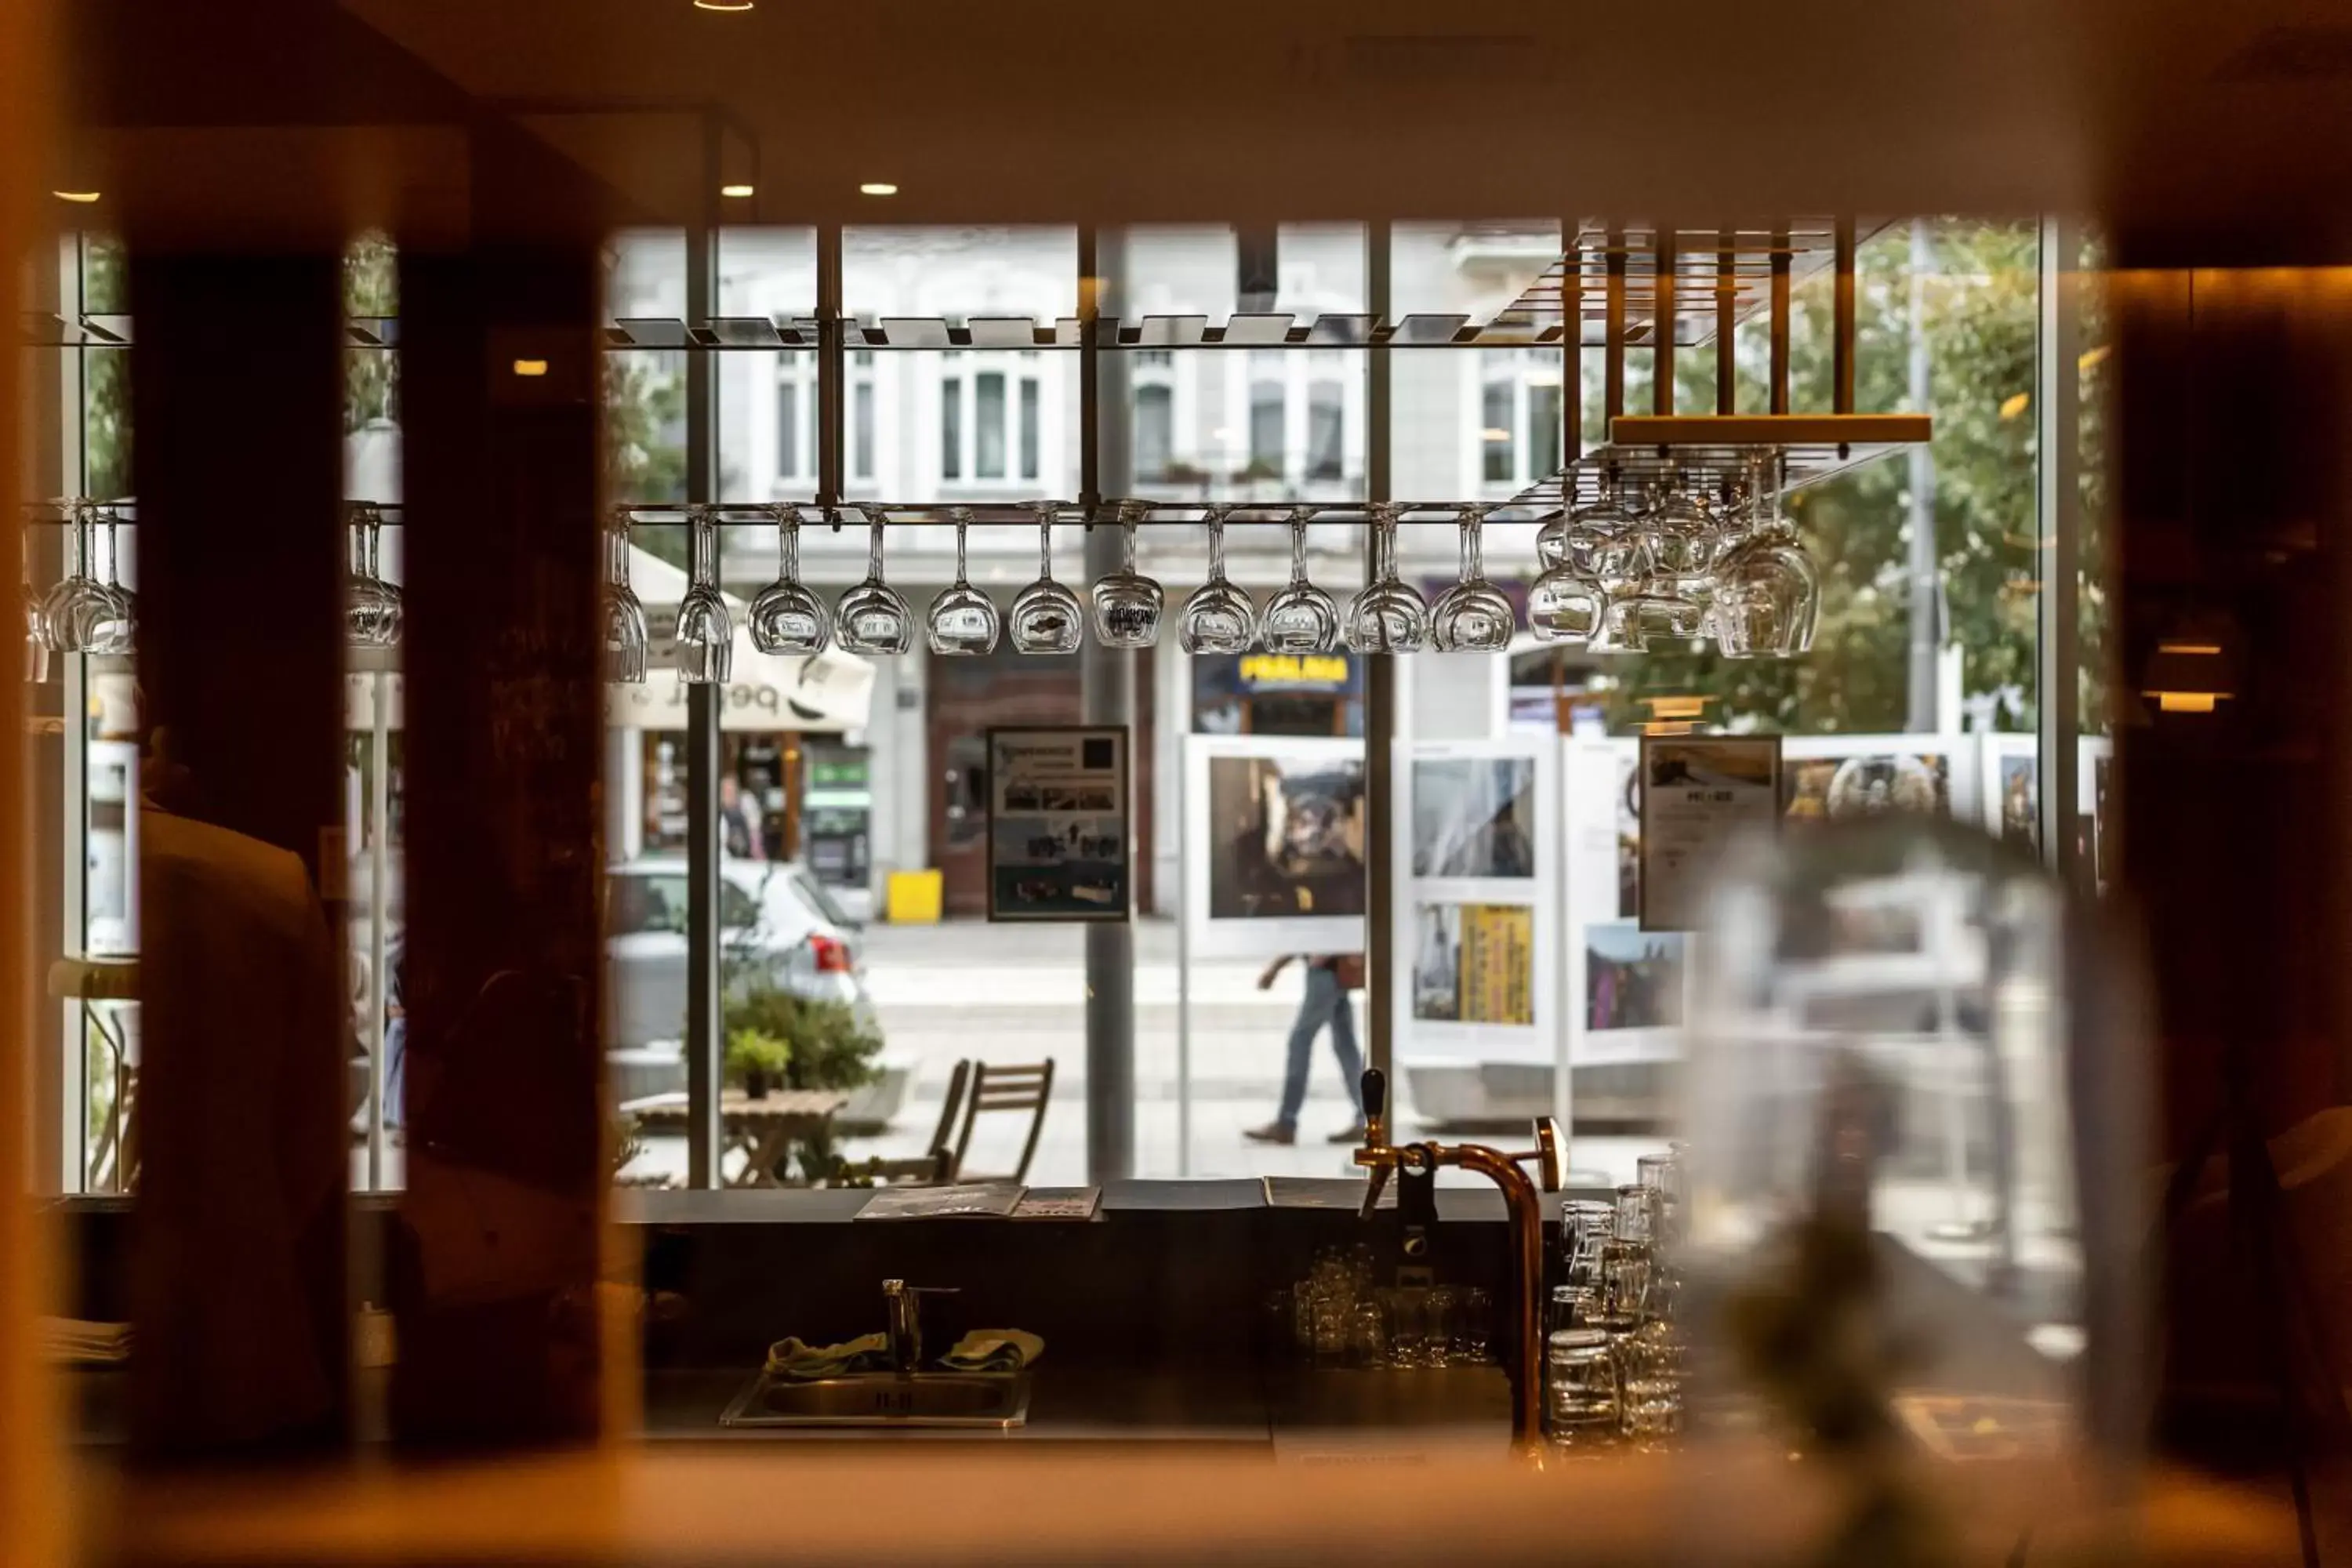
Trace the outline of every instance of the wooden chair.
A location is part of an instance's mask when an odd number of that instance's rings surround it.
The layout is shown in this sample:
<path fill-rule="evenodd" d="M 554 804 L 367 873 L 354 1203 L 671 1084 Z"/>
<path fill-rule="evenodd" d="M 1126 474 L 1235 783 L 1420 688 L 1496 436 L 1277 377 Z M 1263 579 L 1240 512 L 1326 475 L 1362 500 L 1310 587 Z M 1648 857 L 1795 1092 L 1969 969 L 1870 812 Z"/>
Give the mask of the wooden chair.
<path fill-rule="evenodd" d="M 970 1091 L 954 1152 L 950 1181 L 966 1182 L 996 1180 L 1024 1181 L 1034 1155 L 1053 1084 L 1055 1063 L 1050 1058 L 1040 1064 L 1017 1065 L 971 1062 Z M 989 1112 L 1026 1113 L 1032 1118 L 1018 1165 L 1007 1175 L 977 1175 L 965 1169 L 964 1163 L 978 1116 Z"/>
<path fill-rule="evenodd" d="M 872 1161 L 865 1169 L 894 1185 L 943 1184 L 954 1180 L 960 1153 L 949 1143 L 964 1109 L 965 1095 L 976 1064 L 967 1058 L 955 1062 L 934 1135 L 924 1155 Z"/>

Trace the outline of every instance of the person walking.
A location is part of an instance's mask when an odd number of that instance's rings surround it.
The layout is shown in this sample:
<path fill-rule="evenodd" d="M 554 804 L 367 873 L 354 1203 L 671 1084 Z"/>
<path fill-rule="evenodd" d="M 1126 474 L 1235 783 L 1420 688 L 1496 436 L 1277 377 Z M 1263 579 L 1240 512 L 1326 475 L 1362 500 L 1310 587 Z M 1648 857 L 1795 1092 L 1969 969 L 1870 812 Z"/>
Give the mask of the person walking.
<path fill-rule="evenodd" d="M 1306 987 L 1288 1040 L 1285 1082 L 1276 1120 L 1262 1128 L 1244 1130 L 1244 1138 L 1258 1143 L 1285 1146 L 1296 1143 L 1298 1116 L 1305 1100 L 1315 1037 L 1328 1025 L 1332 1046 L 1357 1117 L 1349 1128 L 1330 1135 L 1332 1143 L 1359 1142 L 1363 1120 L 1360 1097 L 1363 1063 L 1356 1037 L 1350 993 L 1364 986 L 1364 964 L 1361 953 L 1306 956 Z M 1283 970 L 1299 955 L 1284 955 L 1271 963 L 1259 979 L 1258 989 L 1269 991 Z"/>

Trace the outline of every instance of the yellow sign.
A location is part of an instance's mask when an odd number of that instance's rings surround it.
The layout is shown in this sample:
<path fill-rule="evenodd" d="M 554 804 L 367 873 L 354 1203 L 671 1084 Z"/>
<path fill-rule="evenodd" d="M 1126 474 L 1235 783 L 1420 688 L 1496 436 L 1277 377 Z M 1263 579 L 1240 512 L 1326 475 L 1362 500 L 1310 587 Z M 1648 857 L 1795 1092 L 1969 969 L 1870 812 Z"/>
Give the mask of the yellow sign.
<path fill-rule="evenodd" d="M 1348 660 L 1339 656 L 1254 654 L 1243 657 L 1239 670 L 1244 682 L 1252 684 L 1275 684 L 1307 682 L 1343 686 L 1349 679 Z"/>
<path fill-rule="evenodd" d="M 1525 905 L 1468 904 L 1461 907 L 1459 964 L 1460 1020 L 1464 1022 L 1527 1026 L 1534 1022 L 1532 997 L 1533 954 L 1532 908 Z"/>

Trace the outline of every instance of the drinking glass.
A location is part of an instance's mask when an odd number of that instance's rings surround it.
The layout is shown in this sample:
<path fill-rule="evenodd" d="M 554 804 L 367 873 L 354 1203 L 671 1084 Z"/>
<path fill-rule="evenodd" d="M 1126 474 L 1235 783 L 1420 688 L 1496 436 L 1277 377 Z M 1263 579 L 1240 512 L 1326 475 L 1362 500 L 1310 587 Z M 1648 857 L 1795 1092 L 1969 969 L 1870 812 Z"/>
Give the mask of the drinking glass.
<path fill-rule="evenodd" d="M 1056 656 L 1076 651 L 1082 642 L 1086 611 L 1076 592 L 1054 580 L 1050 560 L 1053 527 L 1061 505 L 1055 500 L 1030 503 L 1038 516 L 1040 533 L 1040 577 L 1015 595 L 1010 613 L 1010 637 L 1016 653 Z"/>
<path fill-rule="evenodd" d="M 1621 1417 L 1617 1368 L 1608 1333 L 1597 1329 L 1574 1328 L 1552 1331 L 1546 1342 L 1545 1413 L 1547 1431 L 1554 1442 L 1567 1447 L 1603 1443 L 1613 1436 Z"/>
<path fill-rule="evenodd" d="M 846 651 L 869 656 L 902 655 L 911 649 L 915 618 L 905 599 L 884 581 L 884 513 L 877 508 L 866 510 L 869 526 L 869 569 L 866 579 L 844 593 L 835 609 L 840 646 Z"/>
<path fill-rule="evenodd" d="M 676 661 L 681 682 L 688 684 L 723 684 L 730 678 L 733 629 L 731 616 L 719 589 L 719 541 L 716 510 L 705 505 L 687 509 L 690 544 L 689 585 L 677 611 L 675 637 Z"/>
<path fill-rule="evenodd" d="M 1346 610 L 1344 634 L 1349 650 L 1364 654 L 1418 652 L 1427 644 L 1430 628 L 1430 608 L 1418 590 L 1400 579 L 1396 561 L 1397 507 L 1381 502 L 1371 508 L 1370 536 L 1373 581 L 1351 599 Z"/>
<path fill-rule="evenodd" d="M 797 572 L 798 541 L 802 522 L 797 506 L 787 504 L 774 508 L 778 523 L 779 576 L 755 597 L 748 612 L 751 637 L 755 647 L 765 654 L 813 656 L 823 651 L 831 637 L 831 616 L 824 602 L 799 581 Z"/>
<path fill-rule="evenodd" d="M 1535 541 L 1535 548 L 1539 566 L 1546 571 L 1562 564 L 1567 561 L 1569 522 L 1566 510 L 1553 511 L 1543 519 Z"/>
<path fill-rule="evenodd" d="M 1683 1390 L 1687 1355 L 1685 1338 L 1669 1312 L 1658 1311 L 1633 1331 L 1618 1338 L 1614 1344 L 1620 1394 L 1620 1423 L 1622 1434 L 1643 1446 L 1658 1445 L 1680 1433 L 1684 1421 Z"/>
<path fill-rule="evenodd" d="M 1391 1364 L 1402 1369 L 1423 1365 L 1427 1340 L 1426 1289 L 1416 1287 L 1393 1287 L 1381 1291 L 1379 1299 L 1389 1325 L 1388 1359 Z"/>
<path fill-rule="evenodd" d="M 1649 508 L 1641 516 L 1635 528 L 1654 574 L 1681 588 L 1705 583 L 1717 553 L 1720 530 L 1697 496 L 1679 483 L 1654 493 Z"/>
<path fill-rule="evenodd" d="M 1614 1238 L 1602 1246 L 1597 1322 L 1613 1332 L 1629 1332 L 1651 1316 L 1650 1299 L 1656 1266 L 1654 1247 L 1648 1242 Z"/>
<path fill-rule="evenodd" d="M 1449 1364 L 1452 1357 L 1454 1333 L 1459 1316 L 1459 1294 L 1453 1286 L 1440 1284 L 1430 1287 L 1425 1295 L 1424 1339 L 1422 1365 L 1432 1368 L 1442 1368 Z"/>
<path fill-rule="evenodd" d="M 1563 1243 L 1568 1261 L 1567 1275 L 1570 1286 L 1597 1291 L 1601 1247 L 1613 1235 L 1614 1205 L 1592 1200 L 1570 1200 L 1562 1205 Z"/>
<path fill-rule="evenodd" d="M 1463 509 L 1460 519 L 1462 580 L 1440 597 L 1433 611 L 1432 641 L 1438 652 L 1503 652 L 1508 650 L 1515 626 L 1515 616 L 1507 597 L 1484 577 L 1480 533 L 1487 507 L 1473 506 Z"/>
<path fill-rule="evenodd" d="M 1363 1367 L 1379 1368 L 1387 1365 L 1385 1321 L 1381 1306 L 1376 1300 L 1366 1300 L 1356 1302 L 1349 1317 L 1349 1349 L 1351 1359 Z"/>
<path fill-rule="evenodd" d="M 1208 580 L 1187 598 L 1180 611 L 1178 631 L 1180 646 L 1185 653 L 1236 654 L 1247 652 L 1256 635 L 1257 610 L 1249 594 L 1226 580 L 1223 554 L 1223 529 L 1227 508 L 1211 508 L 1205 519 L 1209 533 L 1210 560 Z"/>
<path fill-rule="evenodd" d="M 1122 500 L 1118 505 L 1118 521 L 1122 531 L 1122 561 L 1118 571 L 1097 582 L 1090 590 L 1097 643 L 1106 647 L 1132 648 L 1153 647 L 1158 639 L 1165 596 L 1161 584 L 1138 574 L 1136 567 L 1137 525 L 1150 509 L 1148 501 Z"/>
<path fill-rule="evenodd" d="M 41 605 L 41 616 L 54 650 L 64 653 L 96 653 L 109 651 L 120 623 L 120 605 L 109 587 L 90 573 L 94 553 L 94 509 L 85 503 L 74 503 L 68 511 L 73 533 L 74 563 L 72 570 L 48 591 Z"/>
<path fill-rule="evenodd" d="M 1479 1365 L 1486 1363 L 1490 1356 L 1494 1302 L 1490 1292 L 1483 1287 L 1471 1287 L 1462 1290 L 1458 1310 L 1453 1321 L 1448 1359 L 1454 1364 Z"/>
<path fill-rule="evenodd" d="M 403 591 L 381 578 L 378 559 L 382 510 L 373 502 L 352 502 L 347 510 L 349 523 L 350 571 L 346 584 L 346 641 L 355 646 L 390 647 L 399 641 L 404 625 Z"/>
<path fill-rule="evenodd" d="M 609 682 L 643 683 L 647 671 L 647 630 L 645 611 L 630 583 L 630 512 L 625 506 L 611 510 L 604 531 L 605 568 L 601 613 L 603 678 Z"/>
<path fill-rule="evenodd" d="M 952 512 L 956 530 L 956 575 L 953 583 L 934 598 L 926 619 L 927 641 L 930 653 L 944 656 L 982 656 L 994 650 L 1002 626 L 999 612 L 989 595 L 968 583 L 966 559 L 967 532 L 971 519 L 970 509 L 958 508 Z"/>
<path fill-rule="evenodd" d="M 1563 559 L 1542 573 L 1529 588 L 1528 616 L 1529 629 L 1538 642 L 1588 642 L 1603 628 L 1608 600 L 1601 583 L 1580 574 Z"/>
<path fill-rule="evenodd" d="M 1302 508 L 1294 511 L 1289 521 L 1292 535 L 1291 575 L 1288 583 L 1267 602 L 1261 623 L 1261 637 L 1268 652 L 1298 655 L 1330 652 L 1338 644 L 1339 616 L 1338 605 L 1329 595 L 1308 581 L 1306 559 L 1306 534 L 1311 510 Z"/>
<path fill-rule="evenodd" d="M 1616 486 L 1612 481 L 1594 502 L 1575 511 L 1563 536 L 1564 563 L 1580 574 L 1613 588 L 1629 583 L 1642 572 L 1643 553 L 1633 514 L 1626 507 Z"/>
<path fill-rule="evenodd" d="M 101 509 L 106 521 L 107 546 L 105 575 L 102 584 L 111 612 L 100 622 L 89 651 L 94 654 L 121 656 L 131 654 L 135 640 L 136 595 L 120 582 L 119 510 L 111 507 Z"/>

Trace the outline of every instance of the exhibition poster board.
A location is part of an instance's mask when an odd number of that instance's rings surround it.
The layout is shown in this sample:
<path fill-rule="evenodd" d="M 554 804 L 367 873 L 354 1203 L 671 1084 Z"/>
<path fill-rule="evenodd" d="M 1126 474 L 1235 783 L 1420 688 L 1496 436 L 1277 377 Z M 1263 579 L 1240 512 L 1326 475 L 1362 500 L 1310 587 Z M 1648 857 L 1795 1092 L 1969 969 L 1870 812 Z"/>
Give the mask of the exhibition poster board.
<path fill-rule="evenodd" d="M 1359 740 L 1313 737 L 1187 735 L 1184 739 L 1184 917 L 1191 954 L 1211 959 L 1362 952 L 1368 893 L 1365 859 L 1368 811 L 1364 745 Z"/>
<path fill-rule="evenodd" d="M 989 765 L 988 816 L 988 919 L 1002 921 L 1117 921 L 1129 920 L 1131 902 L 1129 735 L 1124 726 L 992 728 L 985 732 Z"/>
<path fill-rule="evenodd" d="M 1644 932 L 1697 930 L 1711 883 L 1735 843 L 1751 835 L 1777 833 L 1780 820 L 1781 738 L 1774 736 L 1643 736 L 1639 743 L 1640 833 L 1637 926 Z"/>
<path fill-rule="evenodd" d="M 1639 742 L 1630 737 L 1566 737 L 1560 742 L 1560 819 L 1563 825 L 1564 1011 L 1569 1061 L 1579 1068 L 1681 1059 L 1687 1004 L 1690 936 L 1679 931 L 1644 931 L 1640 923 L 1642 825 Z"/>
<path fill-rule="evenodd" d="M 1404 796 L 1394 821 L 1393 856 L 1407 875 L 1395 907 L 1393 996 L 1400 1055 L 1457 1057 L 1466 1060 L 1549 1062 L 1556 1053 L 1557 1018 L 1558 811 L 1555 749 L 1541 740 L 1509 739 L 1496 742 L 1398 742 L 1395 769 Z"/>

